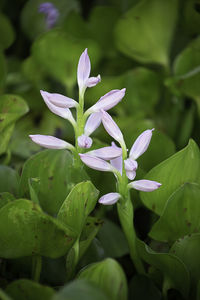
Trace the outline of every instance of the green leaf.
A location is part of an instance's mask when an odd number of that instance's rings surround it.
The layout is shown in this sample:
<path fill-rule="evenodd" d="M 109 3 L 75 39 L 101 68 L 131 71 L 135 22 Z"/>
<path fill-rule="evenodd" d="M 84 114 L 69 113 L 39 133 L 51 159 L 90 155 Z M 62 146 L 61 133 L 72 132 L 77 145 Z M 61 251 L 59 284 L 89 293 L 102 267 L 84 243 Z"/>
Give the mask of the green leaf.
<path fill-rule="evenodd" d="M 74 241 L 74 232 L 64 226 L 54 218 L 42 212 L 38 205 L 26 199 L 18 199 L 4 206 L 0 211 L 0 256 L 4 258 L 16 258 L 24 256 L 39 255 L 55 258 L 65 255 L 72 245 Z"/>
<path fill-rule="evenodd" d="M 200 263 L 199 259 L 200 245 L 200 234 L 198 233 L 199 234 L 194 234 L 190 236 L 187 236 L 182 239 L 180 239 L 174 243 L 174 244 L 170 250 L 170 252 L 177 256 L 180 260 L 181 259 L 188 269 L 190 273 L 191 277 L 191 283 L 193 288 L 195 283 L 196 285 L 200 277 Z"/>
<path fill-rule="evenodd" d="M 155 267 L 163 273 L 164 279 L 165 280 L 167 280 L 168 284 L 168 288 L 172 288 L 176 289 L 182 293 L 183 297 L 187 299 L 187 297 L 189 290 L 189 280 L 190 280 L 188 271 L 183 263 L 179 258 L 172 254 L 166 253 L 157 253 L 155 252 L 143 242 L 139 240 L 137 240 L 137 244 L 138 252 L 141 258 L 147 263 Z"/>
<path fill-rule="evenodd" d="M 4 92 L 3 91 L 4 85 L 5 85 L 6 77 L 6 64 L 4 55 L 0 50 L 0 93 Z"/>
<path fill-rule="evenodd" d="M 98 46 L 95 41 L 91 40 L 87 40 L 75 39 L 71 36 L 63 31 L 59 30 L 52 30 L 45 34 L 44 34 L 35 41 L 32 47 L 32 54 L 37 63 L 41 65 L 44 69 L 48 75 L 57 80 L 62 82 L 66 86 L 70 88 L 76 83 L 77 69 L 78 61 L 81 54 L 87 46 L 89 50 L 89 54 L 93 67 L 97 64 L 100 58 L 100 50 Z"/>
<path fill-rule="evenodd" d="M 5 15 L 1 14 L 0 15 L 0 49 L 4 50 L 5 49 L 9 47 L 13 42 L 15 37 L 15 33 L 14 32 L 11 24 L 10 21 Z"/>
<path fill-rule="evenodd" d="M 145 177 L 145 179 L 158 181 L 163 185 L 157 190 L 150 193 L 141 192 L 140 194 L 143 202 L 148 208 L 152 210 L 159 215 L 161 215 L 168 199 L 174 191 L 178 189 L 183 184 L 187 182 L 196 183 L 200 183 L 199 168 L 200 170 L 200 157 L 199 148 L 193 140 L 190 140 L 189 144 L 182 150 L 178 152 L 152 169 Z"/>
<path fill-rule="evenodd" d="M 28 107 L 26 103 L 21 97 L 14 95 L 1 95 L 0 98 L 0 154 L 4 153 L 7 149 L 8 144 L 13 131 L 15 122 L 25 114 L 28 112 Z"/>
<path fill-rule="evenodd" d="M 199 9 L 198 9 L 200 4 L 199 0 L 192 0 L 188 1 L 185 1 L 184 5 L 183 16 L 182 22 L 184 27 L 184 30 L 193 37 L 194 36 L 200 34 L 200 22 L 199 13 Z M 191 21 L 192 19 L 192 23 Z"/>
<path fill-rule="evenodd" d="M 62 288 L 60 291 L 55 294 L 52 300 L 81 300 L 79 299 L 86 300 L 108 300 L 107 296 L 104 294 L 102 290 L 95 285 L 92 284 L 92 283 L 82 279 L 76 279 Z"/>
<path fill-rule="evenodd" d="M 13 299 L 18 300 L 36 300 L 34 299 L 41 300 L 51 300 L 53 295 L 54 295 L 54 290 L 51 288 L 32 281 L 27 279 L 21 279 L 15 281 L 11 283 L 6 287 L 6 291 Z"/>
<path fill-rule="evenodd" d="M 125 275 L 122 268 L 121 267 L 118 262 L 113 259 L 109 258 L 106 259 L 100 262 L 89 265 L 78 274 L 78 278 L 85 279 L 95 284 L 104 291 L 107 296 L 112 300 L 126 300 L 127 298 L 127 284 Z M 113 286 L 113 282 L 114 284 L 114 289 Z"/>
<path fill-rule="evenodd" d="M 146 276 L 142 275 L 135 275 L 131 280 L 129 284 L 130 299 L 139 300 L 143 299 L 154 300 L 161 300 L 161 294 L 157 287 L 156 287 L 151 279 Z"/>
<path fill-rule="evenodd" d="M 19 176 L 17 172 L 13 169 L 7 166 L 1 165 L 0 166 L 0 192 L 8 192 L 12 194 L 17 195 L 18 194 L 19 184 Z"/>
<path fill-rule="evenodd" d="M 200 37 L 198 37 L 189 44 L 177 57 L 174 63 L 173 70 L 174 68 L 174 77 L 167 79 L 165 83 L 175 94 L 187 96 L 192 98 L 196 100 L 199 110 L 200 108 L 200 89 L 199 85 L 200 75 Z"/>
<path fill-rule="evenodd" d="M 71 154 L 66 150 L 44 150 L 31 157 L 24 165 L 20 182 L 20 196 L 29 196 L 29 189 L 28 182 L 29 178 L 37 178 L 40 180 L 40 184 L 38 188 L 38 196 L 39 202 L 42 208 L 47 212 L 53 215 L 57 213 L 66 197 L 71 190 L 74 185 L 82 180 L 87 179 L 86 173 L 82 170 L 77 171 L 73 166 L 73 159 Z"/>
<path fill-rule="evenodd" d="M 200 186 L 196 184 L 190 183 L 186 183 L 183 185 L 169 197 L 162 215 L 158 221 L 154 225 L 149 234 L 151 238 L 161 241 L 165 242 L 166 241 L 173 242 L 182 237 L 189 234 L 196 232 L 200 232 L 200 226 L 199 222 L 200 216 Z"/>
<path fill-rule="evenodd" d="M 104 250 L 107 257 L 111 257 L 116 258 L 128 254 L 129 251 L 126 239 L 120 227 L 113 222 L 107 219 L 105 219 L 102 227 L 98 234 L 98 238 Z"/>
<path fill-rule="evenodd" d="M 144 63 L 156 63 L 161 64 L 167 67 L 169 63 L 169 57 L 170 45 L 172 40 L 177 18 L 178 8 L 178 0 L 172 0 L 164 1 L 158 0 L 143 0 L 131 8 L 119 21 L 116 27 L 115 36 L 116 34 L 116 43 L 119 50 L 130 57 Z"/>
<path fill-rule="evenodd" d="M 47 31 L 45 19 L 45 15 L 43 13 L 39 13 L 38 9 L 39 9 L 40 4 L 44 3 L 44 1 L 42 0 L 28 0 L 30 1 L 26 1 L 24 6 L 23 7 L 21 15 L 21 22 L 22 28 L 25 33 L 30 39 L 34 39 L 39 35 L 44 32 Z M 54 25 L 60 25 L 63 21 L 64 18 L 68 16 L 69 12 L 75 10 L 79 10 L 79 5 L 78 1 L 74 0 L 67 1 L 63 0 L 51 0 L 51 3 L 58 9 L 59 13 L 59 17 L 56 24 Z"/>
<path fill-rule="evenodd" d="M 11 194 L 7 192 L 4 192 L 0 193 L 0 209 L 5 205 L 15 200 L 15 197 Z"/>
<path fill-rule="evenodd" d="M 90 181 L 86 181 L 88 182 L 82 182 L 76 185 L 71 191 L 63 203 L 58 213 L 57 218 L 62 222 L 73 229 L 76 233 L 78 237 L 79 236 L 85 224 L 86 219 L 95 207 L 99 193 L 99 192 Z"/>

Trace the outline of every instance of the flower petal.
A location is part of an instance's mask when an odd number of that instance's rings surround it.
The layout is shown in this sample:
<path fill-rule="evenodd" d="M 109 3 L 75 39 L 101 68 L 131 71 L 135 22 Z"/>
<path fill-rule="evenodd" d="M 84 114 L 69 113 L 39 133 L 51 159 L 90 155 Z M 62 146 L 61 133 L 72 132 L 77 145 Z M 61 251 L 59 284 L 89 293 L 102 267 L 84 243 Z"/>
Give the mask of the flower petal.
<path fill-rule="evenodd" d="M 101 113 L 99 112 L 97 113 L 95 113 L 91 114 L 87 120 L 84 130 L 84 134 L 88 136 L 90 135 L 98 128 L 101 123 Z"/>
<path fill-rule="evenodd" d="M 129 157 L 134 160 L 135 160 L 144 153 L 147 149 L 151 140 L 152 135 L 152 131 L 155 129 L 150 129 L 152 130 L 147 130 L 140 134 L 134 143 L 130 151 Z"/>
<path fill-rule="evenodd" d="M 136 176 L 136 171 L 126 171 L 126 176 L 127 176 L 129 180 L 134 180 L 134 179 Z"/>
<path fill-rule="evenodd" d="M 85 135 L 82 135 L 78 137 L 78 146 L 81 148 L 85 148 L 87 149 L 91 147 L 92 146 L 92 142 L 93 142 L 91 138 Z"/>
<path fill-rule="evenodd" d="M 129 158 L 125 160 L 124 159 L 125 170 L 128 171 L 135 171 L 137 169 L 138 165 L 137 161 L 133 160 Z"/>
<path fill-rule="evenodd" d="M 107 147 L 105 147 L 90 151 L 90 152 L 87 153 L 90 155 L 95 156 L 102 159 L 107 160 L 111 160 L 122 155 L 122 149 L 118 147 L 114 148 L 116 147 L 109 146 Z"/>
<path fill-rule="evenodd" d="M 113 170 L 112 165 L 107 162 L 99 158 L 97 158 L 87 154 L 79 154 L 80 157 L 84 164 L 85 164 L 89 167 L 96 170 L 103 171 L 112 172 Z"/>
<path fill-rule="evenodd" d="M 70 98 L 60 94 L 54 93 L 49 93 L 44 91 L 40 91 L 43 98 L 45 100 L 50 102 L 56 106 L 64 108 L 70 108 L 75 107 L 79 104 L 76 101 Z"/>
<path fill-rule="evenodd" d="M 118 193 L 109 193 L 104 195 L 97 201 L 100 203 L 104 205 L 110 205 L 114 204 L 120 199 L 121 195 Z"/>
<path fill-rule="evenodd" d="M 65 119 L 68 119 L 73 125 L 75 122 L 75 121 L 70 110 L 71 109 L 58 107 L 57 106 L 50 102 L 46 96 L 46 92 L 42 91 L 40 91 L 43 98 L 48 108 L 55 114 Z"/>
<path fill-rule="evenodd" d="M 46 148 L 53 149 L 70 149 L 70 150 L 74 149 L 74 146 L 70 144 L 65 141 L 52 136 L 44 135 L 29 135 L 29 136 L 32 140 L 32 141 L 41 146 Z"/>
<path fill-rule="evenodd" d="M 122 176 L 122 164 L 123 162 L 122 155 L 114 159 L 110 160 L 111 165 L 119 171 Z M 118 149 L 122 149 L 119 147 L 118 148 L 114 142 L 111 143 L 112 147 L 114 147 Z"/>
<path fill-rule="evenodd" d="M 139 181 L 134 181 L 128 184 L 129 189 L 130 188 L 134 188 L 134 189 L 146 192 L 150 192 L 155 190 L 159 188 L 161 185 L 161 183 L 155 181 L 145 180 L 137 180 Z"/>
<path fill-rule="evenodd" d="M 81 55 L 78 63 L 77 74 L 77 78 L 79 89 L 82 90 L 85 86 L 86 88 L 86 83 L 89 77 L 91 69 L 91 65 L 89 57 L 87 51 L 87 47 L 84 52 Z"/>
<path fill-rule="evenodd" d="M 124 88 L 120 90 L 113 90 L 109 92 L 100 98 L 97 103 L 93 105 L 93 106 L 89 108 L 87 112 L 90 113 L 97 112 L 103 109 L 105 111 L 106 111 L 110 109 L 116 105 L 121 101 L 125 94 L 126 89 Z"/>
<path fill-rule="evenodd" d="M 88 78 L 88 80 L 86 82 L 86 86 L 89 87 L 93 87 L 97 85 L 101 80 L 101 76 L 99 75 L 96 77 L 92 77 Z"/>
<path fill-rule="evenodd" d="M 120 143 L 124 143 L 122 132 L 120 130 L 118 126 L 112 118 L 108 113 L 102 110 L 101 109 L 102 117 L 102 122 L 105 129 L 111 137 L 112 137 L 117 141 Z"/>

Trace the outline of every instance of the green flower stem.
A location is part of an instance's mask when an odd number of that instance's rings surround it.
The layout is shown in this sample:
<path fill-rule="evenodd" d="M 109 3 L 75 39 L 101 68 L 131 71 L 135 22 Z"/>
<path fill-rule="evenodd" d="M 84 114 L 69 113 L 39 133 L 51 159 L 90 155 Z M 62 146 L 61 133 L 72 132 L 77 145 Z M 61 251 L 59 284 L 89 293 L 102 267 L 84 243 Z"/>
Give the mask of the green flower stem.
<path fill-rule="evenodd" d="M 131 258 L 136 269 L 139 274 L 145 274 L 145 270 L 142 262 L 139 257 L 137 252 L 136 239 L 136 233 L 134 228 L 133 219 L 133 206 L 128 193 L 128 197 L 124 200 L 126 201 L 119 201 L 117 204 L 118 214 L 122 228 L 126 237 L 129 246 L 130 254 Z"/>
<path fill-rule="evenodd" d="M 36 255 L 32 257 L 32 277 L 34 281 L 39 282 L 40 278 L 40 276 L 42 265 L 42 257 L 40 255 Z"/>

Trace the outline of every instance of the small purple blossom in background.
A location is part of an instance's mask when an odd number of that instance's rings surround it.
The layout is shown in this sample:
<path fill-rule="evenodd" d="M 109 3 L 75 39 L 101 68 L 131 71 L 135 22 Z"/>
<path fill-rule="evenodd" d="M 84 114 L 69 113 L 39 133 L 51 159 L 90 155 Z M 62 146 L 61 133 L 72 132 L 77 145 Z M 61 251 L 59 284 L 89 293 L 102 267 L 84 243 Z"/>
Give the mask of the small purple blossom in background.
<path fill-rule="evenodd" d="M 41 4 L 40 3 L 39 9 L 38 9 L 41 14 L 42 12 L 45 16 L 46 25 L 47 29 L 51 29 L 56 23 L 58 19 L 60 14 L 59 13 L 58 9 L 50 2 L 45 2 Z"/>

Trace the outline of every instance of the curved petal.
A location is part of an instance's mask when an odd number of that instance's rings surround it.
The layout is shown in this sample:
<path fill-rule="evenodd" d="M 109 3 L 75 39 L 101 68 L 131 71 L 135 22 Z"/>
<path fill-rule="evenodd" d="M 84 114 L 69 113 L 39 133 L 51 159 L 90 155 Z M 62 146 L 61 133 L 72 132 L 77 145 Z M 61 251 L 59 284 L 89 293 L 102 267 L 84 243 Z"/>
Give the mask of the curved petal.
<path fill-rule="evenodd" d="M 122 166 L 123 162 L 122 155 L 114 159 L 110 160 L 111 165 L 119 171 L 122 176 Z M 116 146 L 117 145 L 113 142 L 111 143 L 112 147 L 119 149 L 121 149 L 120 147 Z"/>
<path fill-rule="evenodd" d="M 88 80 L 86 82 L 86 86 L 89 87 L 93 87 L 97 85 L 101 80 L 101 76 L 99 75 L 96 77 L 92 77 L 88 78 Z"/>
<path fill-rule="evenodd" d="M 138 165 L 137 161 L 133 160 L 129 158 L 125 160 L 124 159 L 125 170 L 128 171 L 135 171 L 137 169 Z"/>
<path fill-rule="evenodd" d="M 91 147 L 92 146 L 92 142 L 93 142 L 91 138 L 85 135 L 82 135 L 78 137 L 78 146 L 81 148 L 85 148 L 87 149 Z"/>
<path fill-rule="evenodd" d="M 77 78 L 79 89 L 82 90 L 85 86 L 86 88 L 86 83 L 89 77 L 91 69 L 91 65 L 89 57 L 87 51 L 87 47 L 81 55 L 78 63 L 77 74 Z"/>
<path fill-rule="evenodd" d="M 109 193 L 104 195 L 97 201 L 100 203 L 104 205 L 110 205 L 114 204 L 120 199 L 121 195 L 118 193 Z"/>
<path fill-rule="evenodd" d="M 87 153 L 90 155 L 95 156 L 102 159 L 107 160 L 111 160 L 122 155 L 122 149 L 118 147 L 114 148 L 116 147 L 109 146 L 107 147 L 105 147 L 90 151 L 90 152 Z"/>
<path fill-rule="evenodd" d="M 112 118 L 108 113 L 102 110 L 101 109 L 102 117 L 102 122 L 105 129 L 111 137 L 112 137 L 117 141 L 120 143 L 124 143 L 124 141 L 122 133 L 118 126 Z"/>
<path fill-rule="evenodd" d="M 129 180 L 134 180 L 134 179 L 136 176 L 136 171 L 126 171 L 126 176 L 127 176 Z"/>
<path fill-rule="evenodd" d="M 85 164 L 89 167 L 96 170 L 103 171 L 112 172 L 113 170 L 112 165 L 107 162 L 99 158 L 97 158 L 87 154 L 79 154 L 80 157 L 84 164 Z"/>
<path fill-rule="evenodd" d="M 129 189 L 130 188 L 134 188 L 134 189 L 146 192 L 150 192 L 155 190 L 159 188 L 161 185 L 161 183 L 155 181 L 145 180 L 137 180 L 139 181 L 134 181 L 128 184 Z"/>
<path fill-rule="evenodd" d="M 155 129 L 153 128 L 154 129 L 144 131 L 142 134 L 140 134 L 134 143 L 130 151 L 129 157 L 134 160 L 135 160 L 144 153 L 147 149 L 151 140 L 152 136 L 152 131 Z"/>
<path fill-rule="evenodd" d="M 84 132 L 84 134 L 88 136 L 92 134 L 99 126 L 101 123 L 101 114 L 99 111 L 98 113 L 94 113 L 89 116 L 85 125 Z"/>
<path fill-rule="evenodd" d="M 72 150 L 74 148 L 73 145 L 70 144 L 65 141 L 52 136 L 44 135 L 29 135 L 29 136 L 32 140 L 32 141 L 41 146 L 46 148 L 53 149 L 68 149 Z"/>
<path fill-rule="evenodd" d="M 120 90 L 113 90 L 109 92 L 100 98 L 97 103 L 93 105 L 93 106 L 89 108 L 87 112 L 90 113 L 97 112 L 101 110 L 102 110 L 106 111 L 110 109 L 116 105 L 121 101 L 125 94 L 126 89 L 124 88 Z"/>
<path fill-rule="evenodd" d="M 76 101 L 70 98 L 60 94 L 54 93 L 50 93 L 40 90 L 41 94 L 45 102 L 48 101 L 55 105 L 56 106 L 64 108 L 70 108 L 75 107 L 79 104 Z"/>

